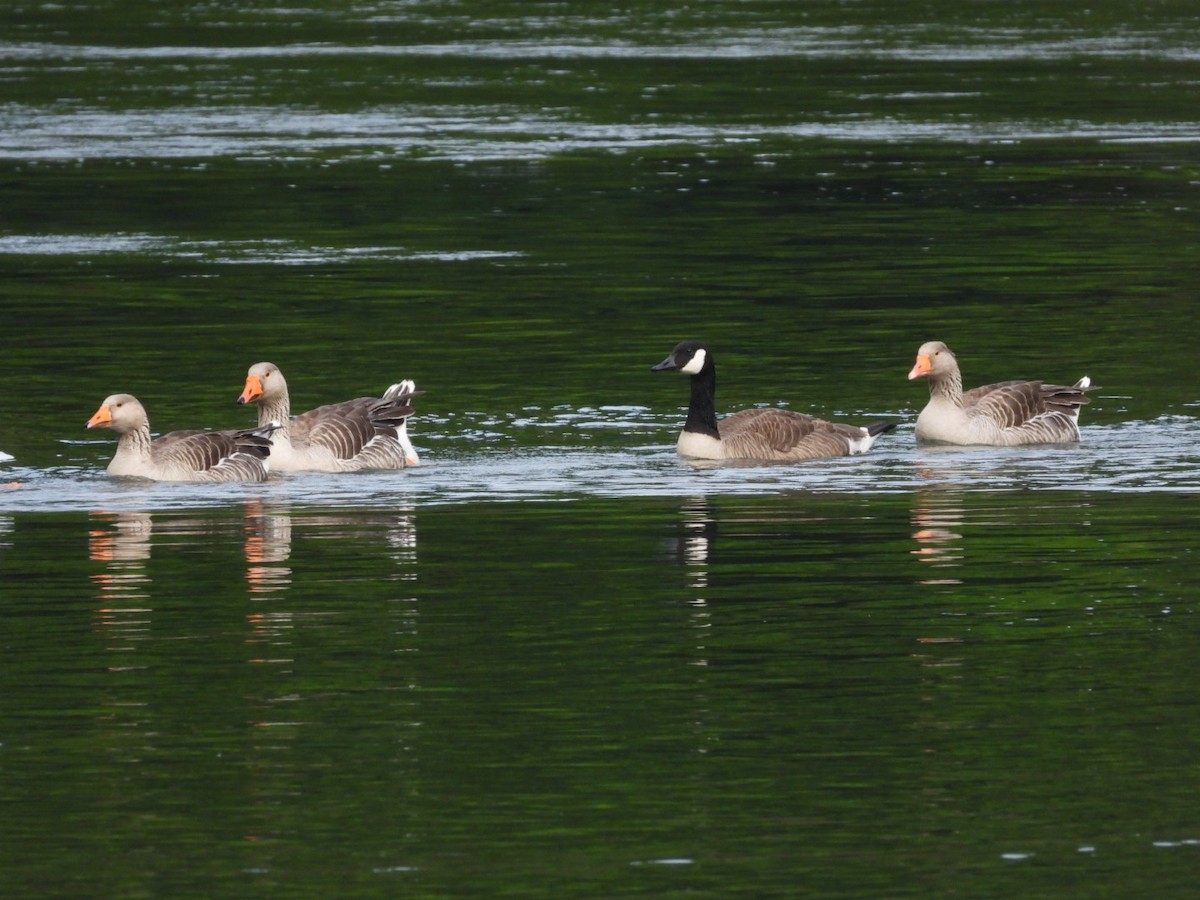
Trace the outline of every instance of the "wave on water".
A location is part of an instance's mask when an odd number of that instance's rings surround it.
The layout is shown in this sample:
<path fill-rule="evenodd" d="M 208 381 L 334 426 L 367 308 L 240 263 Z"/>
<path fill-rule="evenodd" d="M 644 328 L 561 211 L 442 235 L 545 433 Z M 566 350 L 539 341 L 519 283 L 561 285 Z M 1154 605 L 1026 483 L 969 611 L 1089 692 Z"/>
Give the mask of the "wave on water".
<path fill-rule="evenodd" d="M 646 497 L 807 492 L 871 495 L 943 488 L 967 491 L 1069 490 L 1087 492 L 1199 492 L 1200 482 L 1200 419 L 1171 415 L 1152 420 L 1084 427 L 1080 445 L 1019 448 L 958 448 L 917 446 L 910 426 L 904 426 L 866 455 L 798 464 L 696 463 L 680 459 L 673 449 L 678 417 L 654 414 L 639 406 L 558 411 L 543 416 L 534 411 L 512 420 L 457 418 L 452 422 L 430 422 L 417 443 L 425 463 L 409 470 L 334 475 L 311 473 L 273 476 L 267 483 L 222 485 L 110 480 L 102 468 L 108 458 L 90 443 L 75 442 L 68 464 L 45 469 L 8 465 L 3 470 L 0 511 L 161 510 L 213 507 L 258 500 L 308 506 L 382 508 L 423 503 L 447 504 L 498 501 L 558 501 L 589 497 Z M 531 430 L 536 433 L 536 446 L 523 445 Z M 94 465 L 83 462 L 83 454 L 98 457 Z M 622 435 L 628 446 L 609 446 Z M 525 433 L 521 444 L 512 437 L 517 431 Z"/>

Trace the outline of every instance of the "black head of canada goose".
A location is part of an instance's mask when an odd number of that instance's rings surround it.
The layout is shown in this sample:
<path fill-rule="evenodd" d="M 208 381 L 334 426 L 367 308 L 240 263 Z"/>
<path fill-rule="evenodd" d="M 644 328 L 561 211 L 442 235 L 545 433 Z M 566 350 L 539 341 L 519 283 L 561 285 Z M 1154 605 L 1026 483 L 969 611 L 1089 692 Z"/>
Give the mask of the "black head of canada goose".
<path fill-rule="evenodd" d="M 1009 446 L 1076 442 L 1081 438 L 1078 423 L 1081 406 L 1091 401 L 1086 392 L 1094 388 L 1086 375 L 1070 386 L 1050 384 L 1039 381 L 1009 381 L 986 385 L 964 392 L 961 373 L 955 354 L 941 341 L 930 341 L 919 347 L 916 362 L 908 374 L 909 381 L 923 376 L 929 379 L 930 399 L 919 415 L 915 431 L 919 441 L 966 445 Z"/>
<path fill-rule="evenodd" d="M 800 461 L 865 453 L 879 435 L 895 428 L 895 422 L 878 422 L 863 426 L 835 423 L 780 408 L 760 408 L 741 411 L 728 416 L 718 423 L 715 412 L 715 365 L 713 354 L 700 341 L 682 341 L 664 361 L 652 367 L 653 371 L 679 371 L 690 376 L 691 392 L 687 418 L 677 443 L 678 454 L 690 458 Z"/>
<path fill-rule="evenodd" d="M 272 467 L 279 472 L 304 471 L 340 472 L 374 469 L 397 469 L 419 464 L 418 454 L 407 433 L 407 419 L 415 412 L 409 401 L 421 393 L 410 379 L 393 385 L 380 397 L 364 397 L 318 407 L 292 418 L 287 382 L 279 368 L 268 361 L 250 366 L 238 404 L 259 403 L 258 423 L 279 422 L 283 426 L 276 435 L 272 459 Z"/>
<path fill-rule="evenodd" d="M 243 431 L 175 431 L 152 440 L 148 415 L 142 404 L 130 394 L 115 394 L 107 397 L 86 424 L 86 428 L 110 428 L 118 435 L 117 451 L 107 468 L 109 475 L 139 477 L 160 481 L 199 481 L 210 482 L 263 481 L 267 477 L 272 443 L 271 436 L 280 426 L 273 422 Z"/>

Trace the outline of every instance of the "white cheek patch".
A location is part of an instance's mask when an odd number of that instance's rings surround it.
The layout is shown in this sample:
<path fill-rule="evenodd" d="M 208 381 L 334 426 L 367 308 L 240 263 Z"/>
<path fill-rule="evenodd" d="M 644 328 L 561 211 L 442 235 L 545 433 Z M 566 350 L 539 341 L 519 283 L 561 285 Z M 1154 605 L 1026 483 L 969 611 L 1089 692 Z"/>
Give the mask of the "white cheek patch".
<path fill-rule="evenodd" d="M 697 350 L 695 354 L 692 358 L 685 366 L 681 367 L 680 371 L 689 375 L 696 375 L 703 369 L 706 359 L 706 350 L 702 348 Z"/>

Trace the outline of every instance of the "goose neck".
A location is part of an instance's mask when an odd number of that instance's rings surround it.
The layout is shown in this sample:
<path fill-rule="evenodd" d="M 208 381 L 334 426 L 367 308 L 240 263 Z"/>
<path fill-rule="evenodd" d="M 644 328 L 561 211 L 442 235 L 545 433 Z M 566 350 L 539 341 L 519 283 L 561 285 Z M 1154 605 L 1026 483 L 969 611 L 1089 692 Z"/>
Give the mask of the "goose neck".
<path fill-rule="evenodd" d="M 931 375 L 929 380 L 930 394 L 932 398 L 945 400 L 958 407 L 962 407 L 962 380 L 961 373 L 957 368 L 952 371 Z"/>
<path fill-rule="evenodd" d="M 719 439 L 715 409 L 715 368 L 710 361 L 700 372 L 690 377 L 691 383 L 690 403 L 684 431 L 706 434 Z"/>

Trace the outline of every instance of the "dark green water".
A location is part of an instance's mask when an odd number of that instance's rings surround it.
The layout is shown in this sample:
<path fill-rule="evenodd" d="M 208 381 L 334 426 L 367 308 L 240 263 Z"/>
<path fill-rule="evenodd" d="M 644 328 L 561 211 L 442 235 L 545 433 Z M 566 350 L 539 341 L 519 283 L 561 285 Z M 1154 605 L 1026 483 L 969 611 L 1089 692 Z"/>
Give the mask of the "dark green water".
<path fill-rule="evenodd" d="M 1198 864 L 1197 491 L 1195 285 L 1200 282 L 1200 44 L 1189 4 L 785 3 L 628 4 L 617 10 L 535 3 L 318 3 L 8 5 L 0 14 L 0 442 L 0 574 L 0 892 L 5 896 L 1191 896 Z M 234 403 L 248 365 L 266 358 L 287 372 L 295 410 L 377 391 L 406 376 L 426 390 L 410 428 L 426 464 L 409 472 L 279 478 L 257 486 L 129 485 L 103 475 L 113 442 L 82 427 L 106 394 L 130 390 L 146 403 L 156 430 L 243 425 L 252 414 Z M 682 337 L 706 338 L 720 359 L 720 410 L 770 403 L 858 422 L 888 416 L 904 423 L 867 457 L 810 466 L 690 468 L 673 454 L 687 385 L 650 369 Z M 1078 449 L 937 451 L 915 447 L 911 426 L 926 390 L 904 379 L 918 345 L 932 338 L 956 348 L 970 384 L 1021 376 L 1098 382 Z"/>

